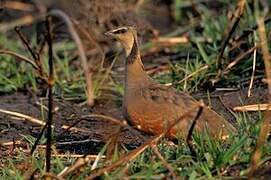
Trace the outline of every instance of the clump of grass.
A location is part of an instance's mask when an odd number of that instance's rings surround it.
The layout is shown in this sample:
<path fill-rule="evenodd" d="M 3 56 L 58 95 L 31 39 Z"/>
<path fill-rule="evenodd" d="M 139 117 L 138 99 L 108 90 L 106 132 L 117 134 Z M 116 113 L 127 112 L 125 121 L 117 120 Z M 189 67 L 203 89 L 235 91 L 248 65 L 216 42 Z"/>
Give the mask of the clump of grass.
<path fill-rule="evenodd" d="M 221 49 L 221 44 L 226 35 L 225 34 L 225 30 L 233 17 L 235 16 L 235 6 L 237 6 L 237 2 L 220 10 L 219 15 L 214 11 L 208 9 L 208 4 L 200 3 L 196 3 L 187 5 L 193 9 L 195 6 L 200 13 L 200 23 L 189 31 L 190 43 L 186 46 L 185 51 L 187 51 L 188 63 L 186 59 L 179 59 L 180 63 L 178 62 L 172 64 L 172 73 L 171 77 L 166 75 L 157 78 L 160 82 L 171 83 L 177 88 L 181 90 L 196 91 L 200 89 L 205 89 L 211 86 L 214 79 L 216 83 L 214 87 L 247 87 L 251 76 L 253 59 L 252 53 L 253 51 L 242 57 L 242 55 L 248 52 L 250 48 L 254 48 L 255 41 L 260 38 L 256 34 L 256 38 L 250 35 L 246 36 L 240 41 L 236 42 L 235 39 L 245 34 L 247 30 L 254 28 L 257 24 L 253 14 L 252 6 L 249 1 L 244 7 L 244 12 L 242 17 L 229 42 L 226 46 L 225 51 L 222 57 L 222 65 L 221 63 L 222 72 L 221 76 L 217 76 L 220 72 L 217 66 L 217 58 Z M 260 79 L 264 77 L 264 65 L 262 60 L 257 55 L 256 66 L 256 70 L 255 79 Z M 176 14 L 184 14 L 186 13 L 184 8 L 180 8 L 180 4 L 186 5 L 187 1 L 175 1 L 178 11 L 183 11 Z M 232 62 L 239 58 L 241 58 L 236 65 L 230 68 L 227 72 L 223 72 L 231 62 Z M 194 73 L 200 68 L 205 65 L 209 65 L 207 69 L 198 73 Z M 193 24 L 194 16 L 187 16 L 189 24 Z M 181 81 L 189 74 L 195 74 L 187 81 Z M 173 50 L 182 52 L 184 50 L 183 46 L 180 46 Z M 169 77 L 169 79 L 165 82 L 163 77 Z M 223 3 L 224 5 L 225 1 L 220 1 L 216 3 Z M 267 31 L 271 28 L 267 25 Z M 237 47 L 236 43 L 240 43 Z"/>
<path fill-rule="evenodd" d="M 242 177 L 246 177 L 251 155 L 255 147 L 261 121 L 254 124 L 248 119 L 249 115 L 239 116 L 239 124 L 238 128 L 239 132 L 228 139 L 224 141 L 218 141 L 213 139 L 205 133 L 201 134 L 194 134 L 193 137 L 197 154 L 196 157 L 191 156 L 190 150 L 183 139 L 178 139 L 176 145 L 170 145 L 167 140 L 161 140 L 157 147 L 162 156 L 173 169 L 175 174 L 178 176 L 194 178 L 210 178 L 235 177 L 235 175 Z M 153 150 L 150 146 L 135 159 L 119 166 L 115 170 L 103 174 L 105 178 L 123 177 L 132 178 L 143 178 L 168 177 L 169 171 L 153 151 Z M 29 166 L 31 157 L 30 156 L 29 162 L 24 160 L 29 158 L 28 154 L 21 150 L 16 148 L 13 158 L 6 157 L 2 160 L 5 165 L 0 171 L 1 177 L 8 178 L 15 175 L 20 178 L 24 174 L 23 170 L 17 169 L 22 165 Z M 57 174 L 61 172 L 66 166 L 70 166 L 75 162 L 76 158 L 71 157 L 72 152 L 66 152 L 64 157 L 55 157 L 58 153 L 54 147 L 51 161 L 52 163 L 52 173 Z M 37 177 L 41 177 L 45 174 L 43 160 L 44 162 L 44 153 L 38 153 L 38 151 L 32 155 L 32 169 L 37 169 L 35 174 Z M 97 161 L 96 168 L 107 166 L 121 158 L 125 152 L 121 152 L 119 148 L 116 148 L 112 159 L 101 159 Z M 94 163 L 86 164 L 80 173 L 77 169 L 77 175 L 68 175 L 67 179 L 77 178 L 82 179 L 92 172 L 91 167 Z M 267 143 L 263 149 L 263 162 L 268 161 L 271 157 L 270 151 L 271 147 L 271 143 Z M 31 147 L 34 138 L 28 137 L 24 137 L 25 140 L 30 141 L 27 147 Z M 108 145 L 105 145 L 100 152 L 100 156 L 105 154 Z"/>
<path fill-rule="evenodd" d="M 84 91 L 84 87 L 85 85 L 83 73 L 79 67 L 72 66 L 72 64 L 76 64 L 75 59 L 71 52 L 75 50 L 75 45 L 71 42 L 64 42 L 56 43 L 54 57 L 56 61 L 55 70 L 55 80 L 56 84 L 54 88 L 54 92 L 55 96 L 60 97 L 68 98 L 77 97 L 75 98 L 81 97 L 84 101 L 86 98 Z M 35 71 L 28 63 L 24 62 L 18 62 L 14 57 L 7 55 L 1 55 L 0 58 L 1 59 L 0 66 L 0 92 L 8 93 L 25 90 L 27 86 L 35 92 L 39 92 L 39 82 L 35 75 L 37 75 Z M 7 44 L 3 44 L 3 48 L 26 56 L 19 40 L 9 40 Z M 42 66 L 44 69 L 45 73 L 48 73 L 48 66 L 46 62 L 47 56 L 44 52 L 41 55 Z M 35 45 L 35 41 L 31 41 L 30 45 L 31 44 Z"/>

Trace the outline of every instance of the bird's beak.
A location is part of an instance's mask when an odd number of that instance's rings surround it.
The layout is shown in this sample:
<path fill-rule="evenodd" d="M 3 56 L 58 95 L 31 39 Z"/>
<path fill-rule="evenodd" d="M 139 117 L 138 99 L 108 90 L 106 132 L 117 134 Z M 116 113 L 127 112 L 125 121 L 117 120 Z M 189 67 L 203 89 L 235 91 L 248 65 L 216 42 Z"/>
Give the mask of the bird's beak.
<path fill-rule="evenodd" d="M 107 31 L 109 32 L 104 33 L 104 35 L 114 37 L 114 33 L 111 31 Z"/>

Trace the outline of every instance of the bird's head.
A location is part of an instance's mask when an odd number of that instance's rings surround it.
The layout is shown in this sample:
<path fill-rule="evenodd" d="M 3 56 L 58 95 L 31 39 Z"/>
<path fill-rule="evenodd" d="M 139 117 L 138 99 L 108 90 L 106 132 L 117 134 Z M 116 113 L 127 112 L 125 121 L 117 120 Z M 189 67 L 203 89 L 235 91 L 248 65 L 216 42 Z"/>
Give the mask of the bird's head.
<path fill-rule="evenodd" d="M 129 55 L 132 49 L 134 43 L 137 43 L 137 33 L 134 27 L 130 27 L 131 26 L 127 27 L 122 27 L 112 30 L 109 31 L 105 33 L 105 35 L 110 36 L 114 38 L 121 43 L 125 50 L 127 56 Z"/>

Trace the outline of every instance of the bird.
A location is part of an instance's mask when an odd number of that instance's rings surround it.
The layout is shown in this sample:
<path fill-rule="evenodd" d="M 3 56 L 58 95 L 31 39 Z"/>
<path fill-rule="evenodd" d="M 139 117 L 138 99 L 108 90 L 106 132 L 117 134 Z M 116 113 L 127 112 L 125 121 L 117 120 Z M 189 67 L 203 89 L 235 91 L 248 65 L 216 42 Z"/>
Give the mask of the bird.
<path fill-rule="evenodd" d="M 171 129 L 167 132 L 166 137 L 173 139 L 180 137 L 187 137 L 190 128 L 197 114 L 199 108 L 196 108 L 199 102 L 187 93 L 186 92 L 178 91 L 172 87 L 166 86 L 158 83 L 151 78 L 146 72 L 143 65 L 140 54 L 136 28 L 131 26 L 124 26 L 109 31 L 104 34 L 118 41 L 124 49 L 126 55 L 125 66 L 124 94 L 122 104 L 122 113 L 125 119 L 132 125 L 138 129 L 148 134 L 155 135 L 161 134 L 171 127 Z M 201 133 L 206 130 L 210 136 L 217 138 L 224 138 L 237 131 L 235 127 L 221 116 L 206 106 L 204 106 L 196 122 L 195 129 L 196 132 Z M 172 126 L 174 122 L 177 122 L 175 126 Z"/>

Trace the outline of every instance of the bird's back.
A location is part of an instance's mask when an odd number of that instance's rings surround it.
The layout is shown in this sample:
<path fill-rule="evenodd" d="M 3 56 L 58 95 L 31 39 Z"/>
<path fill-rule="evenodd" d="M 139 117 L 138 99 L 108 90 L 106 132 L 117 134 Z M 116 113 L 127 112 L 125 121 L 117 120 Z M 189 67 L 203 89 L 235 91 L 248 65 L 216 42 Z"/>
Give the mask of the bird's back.
<path fill-rule="evenodd" d="M 136 126 L 143 131 L 153 134 L 157 134 L 163 132 L 170 126 L 177 121 L 180 123 L 173 127 L 168 135 L 170 137 L 175 137 L 176 135 L 180 135 L 186 137 L 192 123 L 195 118 L 199 108 L 197 105 L 197 101 L 189 95 L 183 92 L 176 92 L 175 89 L 158 84 L 153 83 L 144 87 L 140 87 L 130 91 L 124 98 L 124 114 L 131 123 Z M 197 121 L 195 129 L 198 133 L 205 129 L 213 136 L 224 136 L 229 134 L 227 133 L 235 130 L 233 126 L 223 118 L 215 112 L 207 107 L 204 107 L 202 112 Z M 187 114 L 188 111 L 191 111 L 191 113 Z M 186 114 L 182 119 L 181 117 L 185 114 Z"/>

